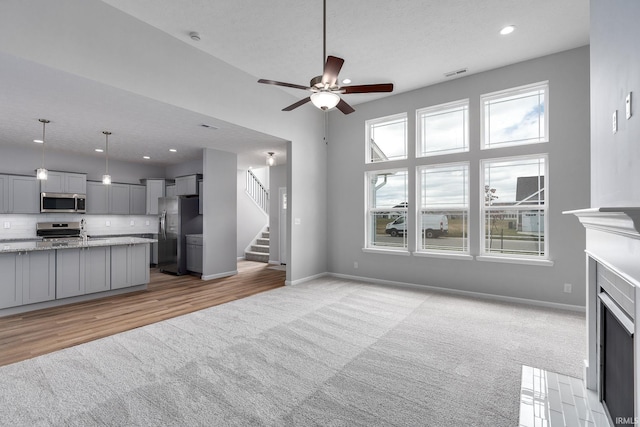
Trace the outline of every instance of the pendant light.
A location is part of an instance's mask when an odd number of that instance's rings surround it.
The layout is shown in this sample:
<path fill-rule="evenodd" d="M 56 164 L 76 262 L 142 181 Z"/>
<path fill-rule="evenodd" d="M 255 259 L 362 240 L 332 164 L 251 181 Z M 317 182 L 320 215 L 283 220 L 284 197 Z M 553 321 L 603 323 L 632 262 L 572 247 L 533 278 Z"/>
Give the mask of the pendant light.
<path fill-rule="evenodd" d="M 50 121 L 46 119 L 39 119 L 43 126 L 42 137 L 42 161 L 41 168 L 36 169 L 36 176 L 38 180 L 47 180 L 48 176 L 48 170 L 44 167 L 45 151 L 45 127 L 47 123 L 50 123 Z"/>
<path fill-rule="evenodd" d="M 273 152 L 268 152 L 268 156 L 269 155 L 266 160 L 266 164 L 269 166 L 273 166 L 276 164 L 276 160 L 274 156 L 275 153 Z"/>
<path fill-rule="evenodd" d="M 111 176 L 109 175 L 108 166 L 108 138 L 112 133 L 108 131 L 105 131 L 101 132 L 105 135 L 106 141 L 105 153 L 106 155 L 106 168 L 105 173 L 102 178 L 102 183 L 106 185 L 110 185 L 111 183 Z"/>

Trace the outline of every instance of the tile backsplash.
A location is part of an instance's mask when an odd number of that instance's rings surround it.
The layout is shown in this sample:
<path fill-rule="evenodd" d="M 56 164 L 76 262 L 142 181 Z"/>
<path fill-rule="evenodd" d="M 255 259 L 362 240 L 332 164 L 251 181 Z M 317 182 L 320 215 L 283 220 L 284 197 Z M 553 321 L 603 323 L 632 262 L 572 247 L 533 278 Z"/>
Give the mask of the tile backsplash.
<path fill-rule="evenodd" d="M 63 222 L 80 221 L 83 217 L 86 222 L 87 235 L 122 235 L 147 233 L 154 234 L 158 232 L 158 217 L 154 215 L 93 215 L 45 213 L 46 214 L 0 215 L 0 240 L 21 239 L 36 238 L 36 223 L 41 222 Z"/>

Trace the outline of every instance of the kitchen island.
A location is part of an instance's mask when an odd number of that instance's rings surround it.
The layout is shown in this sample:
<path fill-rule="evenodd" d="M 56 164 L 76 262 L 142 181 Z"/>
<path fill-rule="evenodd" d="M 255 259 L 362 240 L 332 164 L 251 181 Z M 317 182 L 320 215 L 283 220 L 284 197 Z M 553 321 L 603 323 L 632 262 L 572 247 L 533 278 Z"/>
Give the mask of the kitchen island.
<path fill-rule="evenodd" d="M 4 316 L 38 309 L 146 289 L 149 279 L 149 245 L 157 240 L 137 237 L 108 237 L 66 242 L 35 240 L 1 241 L 0 247 L 0 316 Z"/>

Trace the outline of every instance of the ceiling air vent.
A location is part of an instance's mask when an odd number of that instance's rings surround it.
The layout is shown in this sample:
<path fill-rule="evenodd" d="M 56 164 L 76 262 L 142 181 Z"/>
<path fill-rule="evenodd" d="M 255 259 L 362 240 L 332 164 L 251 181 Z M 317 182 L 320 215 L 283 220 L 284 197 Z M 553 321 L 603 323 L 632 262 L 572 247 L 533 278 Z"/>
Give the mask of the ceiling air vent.
<path fill-rule="evenodd" d="M 218 128 L 218 127 L 211 125 L 203 123 L 203 124 L 200 125 L 201 127 L 210 129 L 215 130 L 219 129 Z"/>
<path fill-rule="evenodd" d="M 467 72 L 469 70 L 466 68 L 462 68 L 464 69 L 461 69 L 445 73 L 444 75 L 448 78 L 455 77 L 459 76 Z"/>

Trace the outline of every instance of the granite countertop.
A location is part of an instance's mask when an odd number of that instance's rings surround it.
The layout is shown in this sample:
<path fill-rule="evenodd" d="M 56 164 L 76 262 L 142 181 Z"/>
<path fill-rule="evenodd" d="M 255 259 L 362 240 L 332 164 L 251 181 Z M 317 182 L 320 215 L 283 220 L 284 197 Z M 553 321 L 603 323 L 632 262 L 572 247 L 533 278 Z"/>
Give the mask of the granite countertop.
<path fill-rule="evenodd" d="M 20 252 L 59 249 L 94 247 L 111 246 L 116 246 L 134 244 L 155 243 L 157 239 L 152 239 L 126 236 L 128 237 L 91 238 L 86 241 L 62 242 L 48 242 L 37 239 L 31 240 L 10 240 L 0 241 L 0 253 Z"/>

